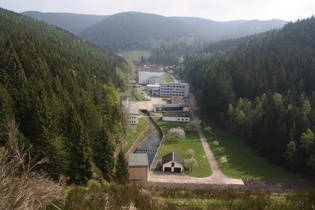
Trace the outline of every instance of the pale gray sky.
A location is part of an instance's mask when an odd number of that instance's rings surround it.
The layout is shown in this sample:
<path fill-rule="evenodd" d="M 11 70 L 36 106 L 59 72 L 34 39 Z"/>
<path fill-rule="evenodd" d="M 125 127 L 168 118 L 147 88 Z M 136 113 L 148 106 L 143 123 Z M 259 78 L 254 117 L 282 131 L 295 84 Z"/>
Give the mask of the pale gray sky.
<path fill-rule="evenodd" d="M 309 17 L 315 14 L 315 0 L 0 0 L 0 7 L 17 12 L 29 11 L 54 12 L 63 12 L 85 14 L 110 15 L 122 12 L 135 11 L 146 13 L 152 13 L 167 16 L 176 16 L 199 17 L 218 21 L 237 20 L 248 20 L 257 19 L 261 20 L 280 19 L 292 21 Z"/>

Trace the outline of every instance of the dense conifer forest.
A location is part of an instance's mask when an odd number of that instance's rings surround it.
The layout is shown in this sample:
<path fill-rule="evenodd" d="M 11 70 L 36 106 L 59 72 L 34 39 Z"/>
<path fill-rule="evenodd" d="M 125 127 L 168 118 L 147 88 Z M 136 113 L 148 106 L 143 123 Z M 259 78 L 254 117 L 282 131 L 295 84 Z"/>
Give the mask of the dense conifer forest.
<path fill-rule="evenodd" d="M 13 118 L 19 123 L 18 137 L 25 146 L 32 145 L 33 149 L 31 154 L 40 158 L 45 157 L 49 158 L 49 163 L 43 165 L 42 169 L 53 175 L 70 175 L 70 183 L 83 184 L 92 177 L 92 166 L 98 167 L 106 179 L 109 180 L 110 169 L 113 169 L 113 152 L 114 146 L 124 134 L 124 130 L 121 118 L 119 98 L 117 90 L 125 90 L 129 76 L 134 70 L 133 66 L 120 57 L 80 39 L 65 31 L 56 27 L 0 8 L 0 137 L 0 145 L 4 145 L 7 133 L 5 124 Z M 101 150 L 108 151 L 106 155 L 101 155 Z"/>
<path fill-rule="evenodd" d="M 315 142 L 314 138 L 315 126 L 315 17 L 286 24 L 283 29 L 275 30 L 264 33 L 235 40 L 230 40 L 210 45 L 201 52 L 186 57 L 185 62 L 177 66 L 177 73 L 191 84 L 197 92 L 201 115 L 214 123 L 232 131 L 243 137 L 245 141 L 256 149 L 260 155 L 268 158 L 277 164 L 284 165 L 288 170 L 314 176 L 315 158 Z"/>

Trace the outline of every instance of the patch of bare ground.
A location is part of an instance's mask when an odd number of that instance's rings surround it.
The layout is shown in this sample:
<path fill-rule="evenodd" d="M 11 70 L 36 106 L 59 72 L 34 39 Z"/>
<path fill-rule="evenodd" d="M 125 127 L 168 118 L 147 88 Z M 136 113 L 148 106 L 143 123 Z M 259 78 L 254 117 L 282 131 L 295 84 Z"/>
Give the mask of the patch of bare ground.
<path fill-rule="evenodd" d="M 260 192 L 267 191 L 274 193 L 293 193 L 304 190 L 308 190 L 315 189 L 315 181 L 307 180 L 293 180 L 271 179 L 243 179 L 244 185 L 228 185 L 206 184 L 187 184 L 165 183 L 157 183 L 149 182 L 146 184 L 150 187 L 163 188 L 175 188 L 188 190 L 201 189 L 220 189 L 224 190 L 229 189 L 233 189 L 243 191 L 247 190 Z"/>

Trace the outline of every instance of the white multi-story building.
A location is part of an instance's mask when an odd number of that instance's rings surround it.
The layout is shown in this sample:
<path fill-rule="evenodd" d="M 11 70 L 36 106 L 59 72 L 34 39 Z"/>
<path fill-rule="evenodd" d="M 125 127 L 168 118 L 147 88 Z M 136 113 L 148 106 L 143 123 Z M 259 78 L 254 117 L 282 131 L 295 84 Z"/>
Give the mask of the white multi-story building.
<path fill-rule="evenodd" d="M 129 101 L 128 96 L 122 96 L 120 97 L 121 105 L 124 113 L 125 112 L 129 118 L 125 119 L 127 123 L 127 124 L 132 125 L 138 124 L 139 122 L 138 117 L 139 119 L 139 108 L 135 106 L 129 106 Z"/>
<path fill-rule="evenodd" d="M 160 70 L 156 69 L 143 69 L 145 70 L 140 70 L 138 75 L 139 77 L 138 84 L 149 84 L 150 81 L 152 85 L 153 80 L 155 84 L 157 82 L 161 83 L 164 82 L 164 72 Z"/>
<path fill-rule="evenodd" d="M 160 95 L 161 97 L 166 96 L 170 96 L 168 97 L 174 96 L 178 96 L 189 97 L 190 87 L 188 83 L 161 83 L 160 86 Z"/>

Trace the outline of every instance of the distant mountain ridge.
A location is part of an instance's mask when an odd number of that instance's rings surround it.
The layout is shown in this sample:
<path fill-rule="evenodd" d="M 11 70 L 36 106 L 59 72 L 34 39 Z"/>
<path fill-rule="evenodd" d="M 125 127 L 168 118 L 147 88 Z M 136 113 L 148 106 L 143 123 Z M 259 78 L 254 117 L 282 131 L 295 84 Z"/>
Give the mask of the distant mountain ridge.
<path fill-rule="evenodd" d="M 275 19 L 263 21 L 259 20 L 240 20 L 220 22 L 199 18 L 184 17 L 171 17 L 192 26 L 197 30 L 201 31 L 205 34 L 207 38 L 215 41 L 224 39 L 237 38 L 267 31 L 277 28 L 281 28 L 288 22 L 283 20 Z"/>
<path fill-rule="evenodd" d="M 41 20 L 49 24 L 55 25 L 68 31 L 76 35 L 95 24 L 105 19 L 110 16 L 104 15 L 87 15 L 83 14 L 61 13 L 46 13 L 35 11 L 29 11 L 25 12 L 20 13 L 22 14 L 39 20 Z"/>
<path fill-rule="evenodd" d="M 184 41 L 188 42 L 194 39 L 209 41 L 216 41 L 225 39 L 236 38 L 266 31 L 277 28 L 282 28 L 287 22 L 283 20 L 271 20 L 267 21 L 251 20 L 242 20 L 219 22 L 200 18 L 186 17 L 166 17 L 158 15 L 136 12 L 124 12 L 109 16 L 85 15 L 62 13 L 52 13 L 24 12 L 23 14 L 41 20 L 50 24 L 54 24 L 98 45 L 115 52 L 138 49 L 150 50 L 164 43 Z"/>

